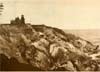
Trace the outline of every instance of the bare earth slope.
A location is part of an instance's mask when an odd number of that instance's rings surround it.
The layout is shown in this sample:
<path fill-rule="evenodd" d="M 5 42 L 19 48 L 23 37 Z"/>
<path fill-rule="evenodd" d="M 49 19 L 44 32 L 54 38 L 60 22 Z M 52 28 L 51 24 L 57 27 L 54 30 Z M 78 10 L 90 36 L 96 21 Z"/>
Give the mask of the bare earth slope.
<path fill-rule="evenodd" d="M 0 60 L 2 60 L 0 64 L 1 64 L 1 67 L 5 67 L 4 64 L 4 62 L 6 62 L 8 63 L 8 67 L 6 68 L 1 69 L 1 70 L 41 70 L 52 71 L 56 70 L 71 71 L 99 71 L 100 69 L 100 50 L 98 45 L 94 45 L 94 44 L 88 41 L 76 36 L 72 34 L 63 32 L 61 29 L 50 27 L 43 25 L 33 25 L 29 24 L 21 25 L 3 24 L 1 25 L 0 26 L 0 58 L 1 56 Z M 23 66 L 27 66 L 24 68 L 23 67 Z M 14 60 L 14 64 L 13 62 L 12 60 Z M 17 67 L 21 66 L 20 67 L 20 68 Z M 12 65 L 10 64 L 12 63 Z M 22 67 L 23 69 L 21 69 Z M 7 64 L 6 65 L 7 67 Z M 28 68 L 29 66 L 29 69 Z M 28 69 L 25 69 L 26 68 Z"/>

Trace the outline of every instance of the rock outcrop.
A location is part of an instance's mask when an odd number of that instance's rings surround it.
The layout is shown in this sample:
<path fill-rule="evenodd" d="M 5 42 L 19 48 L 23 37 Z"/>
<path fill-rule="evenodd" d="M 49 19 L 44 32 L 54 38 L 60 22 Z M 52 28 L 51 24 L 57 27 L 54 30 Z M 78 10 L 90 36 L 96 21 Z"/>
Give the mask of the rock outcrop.
<path fill-rule="evenodd" d="M 7 57 L 6 60 L 10 60 L 13 58 L 17 60 L 17 64 L 22 65 L 20 64 L 24 64 L 26 66 L 31 66 L 30 70 L 36 70 L 35 68 L 37 68 L 37 70 L 53 71 L 53 70 L 68 71 L 99 71 L 100 69 L 100 51 L 98 46 L 90 42 L 85 40 L 80 37 L 75 36 L 75 35 L 63 32 L 61 29 L 51 27 L 43 25 L 33 25 L 29 24 L 18 26 L 20 25 L 5 24 L 7 25 L 0 25 L 0 54 L 2 54 L 6 56 Z M 2 61 L 0 61 L 1 63 L 2 65 Z M 5 68 L 2 70 L 6 70 Z M 20 66 L 22 67 L 24 65 Z M 1 57 L 0 59 L 2 60 Z M 16 69 L 19 70 L 21 69 Z M 12 69 L 14 69 L 13 67 Z M 9 69 L 9 66 L 8 67 Z"/>

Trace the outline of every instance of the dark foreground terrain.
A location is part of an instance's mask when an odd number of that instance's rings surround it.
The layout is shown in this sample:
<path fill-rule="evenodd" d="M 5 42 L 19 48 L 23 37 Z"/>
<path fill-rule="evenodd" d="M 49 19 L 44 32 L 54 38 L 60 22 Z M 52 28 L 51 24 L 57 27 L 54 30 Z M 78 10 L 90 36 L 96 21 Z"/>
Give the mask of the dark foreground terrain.
<path fill-rule="evenodd" d="M 9 58 L 3 54 L 0 54 L 0 65 L 1 63 L 0 67 L 1 65 L 0 70 L 3 71 L 34 71 L 35 70 L 36 71 L 41 69 L 34 67 L 30 64 L 19 63 L 17 59 L 12 57 L 11 59 L 7 59 Z"/>

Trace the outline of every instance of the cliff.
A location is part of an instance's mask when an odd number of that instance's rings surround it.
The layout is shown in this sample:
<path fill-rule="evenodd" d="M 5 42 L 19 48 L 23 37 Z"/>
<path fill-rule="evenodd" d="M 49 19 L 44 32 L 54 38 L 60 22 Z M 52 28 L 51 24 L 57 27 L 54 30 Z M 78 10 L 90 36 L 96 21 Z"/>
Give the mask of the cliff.
<path fill-rule="evenodd" d="M 3 70 L 27 70 L 26 68 L 28 68 L 28 70 L 47 70 L 52 71 L 56 70 L 73 71 L 99 71 L 100 69 L 100 53 L 99 46 L 97 45 L 95 45 L 90 42 L 86 40 L 69 33 L 65 33 L 63 30 L 56 28 L 43 25 L 21 24 L 23 25 L 9 24 L 1 24 L 0 27 L 0 52 L 1 58 L 2 61 L 0 61 L 1 67 L 4 67 L 8 65 L 8 67 L 6 67 L 11 69 L 5 69 L 7 68 L 0 69 Z M 23 69 L 18 69 L 18 67 L 23 68 L 23 66 L 27 66 Z M 15 61 L 15 62 L 12 61 L 12 57 Z M 2 59 L 3 59 L 2 57 L 7 60 L 3 60 Z M 7 64 L 3 63 L 7 61 Z"/>

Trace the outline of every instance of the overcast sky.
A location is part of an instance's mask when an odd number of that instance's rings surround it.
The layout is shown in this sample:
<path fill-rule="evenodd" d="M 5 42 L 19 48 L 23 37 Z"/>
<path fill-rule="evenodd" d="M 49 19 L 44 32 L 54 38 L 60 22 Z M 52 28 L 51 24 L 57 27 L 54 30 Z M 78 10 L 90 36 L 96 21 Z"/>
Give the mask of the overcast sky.
<path fill-rule="evenodd" d="M 18 16 L 21 16 L 19 15 L 24 14 L 26 19 L 26 22 L 34 24 L 44 24 L 50 26 L 57 27 L 63 29 L 100 29 L 100 0 L 0 0 L 0 2 L 4 3 L 4 9 L 2 15 L 0 15 L 0 23 L 9 23 L 10 21 L 11 20 Z"/>

